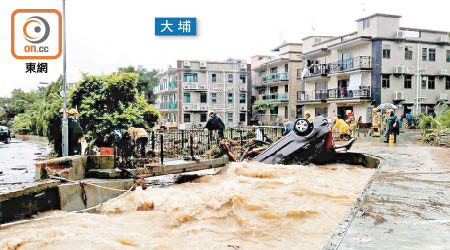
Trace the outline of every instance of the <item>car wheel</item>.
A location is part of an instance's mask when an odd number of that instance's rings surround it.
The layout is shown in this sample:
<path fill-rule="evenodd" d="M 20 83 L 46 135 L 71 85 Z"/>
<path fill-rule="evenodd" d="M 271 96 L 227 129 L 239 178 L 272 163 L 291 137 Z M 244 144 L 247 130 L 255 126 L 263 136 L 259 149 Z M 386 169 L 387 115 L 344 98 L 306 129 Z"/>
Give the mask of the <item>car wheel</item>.
<path fill-rule="evenodd" d="M 310 133 L 312 129 L 313 125 L 306 119 L 302 119 L 304 118 L 297 120 L 294 125 L 294 129 L 297 134 L 301 136 L 304 136 Z"/>

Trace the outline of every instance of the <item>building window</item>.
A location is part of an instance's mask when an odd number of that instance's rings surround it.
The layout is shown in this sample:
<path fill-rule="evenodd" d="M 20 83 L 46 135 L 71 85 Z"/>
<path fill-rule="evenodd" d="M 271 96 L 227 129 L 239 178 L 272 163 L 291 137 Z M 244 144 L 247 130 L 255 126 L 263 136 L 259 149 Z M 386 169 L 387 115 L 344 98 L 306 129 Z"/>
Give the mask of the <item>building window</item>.
<path fill-rule="evenodd" d="M 184 93 L 184 103 L 190 103 L 191 102 L 190 93 Z"/>
<path fill-rule="evenodd" d="M 278 115 L 278 106 L 273 106 L 275 107 L 271 107 L 270 110 L 270 115 Z"/>
<path fill-rule="evenodd" d="M 240 116 L 239 121 L 241 122 L 245 122 L 246 118 L 246 113 L 242 113 L 241 111 L 239 118 Z"/>
<path fill-rule="evenodd" d="M 446 53 L 446 62 L 450 62 L 450 50 L 447 50 Z"/>
<path fill-rule="evenodd" d="M 228 83 L 233 83 L 233 74 L 228 74 Z"/>
<path fill-rule="evenodd" d="M 207 93 L 200 93 L 200 102 L 203 103 L 207 103 Z"/>
<path fill-rule="evenodd" d="M 450 90 L 450 76 L 446 76 L 445 79 L 445 88 L 446 90 Z"/>
<path fill-rule="evenodd" d="M 412 60 L 412 52 L 413 54 L 412 48 L 411 46 L 405 46 L 405 60 Z"/>
<path fill-rule="evenodd" d="M 435 77 L 433 76 L 428 76 L 428 89 L 435 89 Z"/>
<path fill-rule="evenodd" d="M 287 90 L 289 89 L 287 84 L 286 86 L 285 84 L 285 93 L 286 93 L 290 92 Z"/>
<path fill-rule="evenodd" d="M 370 19 L 368 18 L 366 19 L 364 19 L 363 22 L 363 29 L 369 28 L 370 26 Z"/>
<path fill-rule="evenodd" d="M 274 67 L 270 69 L 270 73 L 273 74 L 279 73 L 278 72 L 278 68 L 276 67 Z"/>
<path fill-rule="evenodd" d="M 288 68 L 289 68 L 287 63 L 286 65 L 285 63 L 285 72 L 288 73 Z"/>
<path fill-rule="evenodd" d="M 429 48 L 431 49 L 429 49 L 429 53 L 428 55 L 429 61 L 435 61 L 436 53 L 436 49 Z"/>
<path fill-rule="evenodd" d="M 383 58 L 386 59 L 390 59 L 391 46 L 389 45 L 383 45 L 383 51 L 382 49 Z"/>
<path fill-rule="evenodd" d="M 198 78 L 197 73 L 184 73 L 184 76 L 183 81 L 186 82 L 198 82 Z"/>
<path fill-rule="evenodd" d="M 233 103 L 233 95 L 234 94 L 230 93 L 228 95 L 228 103 L 231 104 Z"/>
<path fill-rule="evenodd" d="M 322 108 L 315 108 L 315 116 L 319 116 L 328 117 L 328 108 L 326 107 Z"/>
<path fill-rule="evenodd" d="M 228 122 L 231 123 L 233 122 L 233 113 L 228 113 Z"/>
<path fill-rule="evenodd" d="M 200 122 L 206 122 L 207 120 L 207 114 L 205 113 L 201 113 L 200 116 Z"/>
<path fill-rule="evenodd" d="M 390 75 L 387 75 L 383 74 L 382 77 L 382 88 L 390 88 Z"/>
<path fill-rule="evenodd" d="M 421 87 L 422 89 L 426 89 L 427 82 L 428 78 L 427 76 L 422 76 L 422 80 Z"/>
<path fill-rule="evenodd" d="M 241 84 L 245 84 L 246 82 L 246 76 L 244 75 L 240 75 L 240 82 Z"/>
<path fill-rule="evenodd" d="M 191 118 L 189 113 L 185 113 L 184 116 L 184 123 L 190 123 L 190 118 Z"/>
<path fill-rule="evenodd" d="M 244 103 L 245 105 L 246 101 L 246 95 L 244 94 L 240 94 L 240 103 Z"/>
<path fill-rule="evenodd" d="M 410 75 L 404 75 L 404 88 L 407 89 L 411 89 L 412 87 L 412 76 Z"/>
<path fill-rule="evenodd" d="M 422 61 L 427 61 L 427 48 L 422 48 Z"/>
<path fill-rule="evenodd" d="M 216 93 L 212 93 L 211 96 L 211 101 L 212 103 L 216 103 L 217 101 L 217 94 Z"/>
<path fill-rule="evenodd" d="M 212 74 L 212 83 L 217 83 L 217 75 L 216 74 Z"/>

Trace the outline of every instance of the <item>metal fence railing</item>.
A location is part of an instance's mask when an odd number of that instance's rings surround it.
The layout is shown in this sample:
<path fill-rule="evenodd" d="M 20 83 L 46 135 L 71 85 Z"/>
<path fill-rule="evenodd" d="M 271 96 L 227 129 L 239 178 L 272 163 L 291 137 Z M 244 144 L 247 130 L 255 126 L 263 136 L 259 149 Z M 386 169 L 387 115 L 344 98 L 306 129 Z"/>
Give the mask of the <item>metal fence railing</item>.
<path fill-rule="evenodd" d="M 187 157 L 191 157 L 202 155 L 209 150 L 219 147 L 219 143 L 221 139 L 217 130 L 211 131 L 196 129 L 188 129 L 184 130 L 173 130 L 165 132 L 151 132 L 149 135 L 149 140 L 147 146 L 147 150 L 151 149 L 155 156 L 162 163 L 168 160 L 172 160 L 183 159 Z M 282 127 L 276 126 L 256 126 L 253 127 L 229 128 L 224 130 L 224 139 L 231 139 L 243 146 L 251 139 L 256 138 L 257 134 L 262 135 L 262 138 L 268 138 L 272 139 L 281 137 L 282 133 Z"/>

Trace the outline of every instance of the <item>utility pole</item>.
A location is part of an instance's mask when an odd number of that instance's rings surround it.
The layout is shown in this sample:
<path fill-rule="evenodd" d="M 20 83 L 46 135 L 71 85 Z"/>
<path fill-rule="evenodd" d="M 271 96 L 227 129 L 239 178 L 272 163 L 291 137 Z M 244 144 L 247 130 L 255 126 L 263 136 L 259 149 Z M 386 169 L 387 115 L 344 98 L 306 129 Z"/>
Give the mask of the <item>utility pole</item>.
<path fill-rule="evenodd" d="M 63 107 L 64 113 L 63 111 L 62 129 L 63 141 L 62 139 L 63 156 L 68 156 L 68 127 L 67 106 L 67 91 L 66 64 L 66 26 L 65 5 L 65 0 L 62 0 L 63 8 Z"/>

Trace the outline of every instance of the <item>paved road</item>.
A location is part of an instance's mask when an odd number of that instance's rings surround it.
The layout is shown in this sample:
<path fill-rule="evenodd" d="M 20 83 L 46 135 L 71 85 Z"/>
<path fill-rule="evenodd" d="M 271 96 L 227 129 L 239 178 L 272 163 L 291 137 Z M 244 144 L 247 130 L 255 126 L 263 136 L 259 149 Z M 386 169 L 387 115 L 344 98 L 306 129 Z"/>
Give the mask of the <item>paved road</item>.
<path fill-rule="evenodd" d="M 371 250 L 390 249 L 450 249 L 450 196 L 448 192 L 450 185 L 450 149 L 444 148 L 432 147 L 416 143 L 414 134 L 401 134 L 399 144 L 393 145 L 385 144 L 378 138 L 363 138 L 351 151 L 372 154 L 381 157 L 382 163 L 376 176 L 368 185 L 366 190 L 362 197 L 363 201 L 345 219 L 324 249 L 332 250 L 366 249 Z"/>
<path fill-rule="evenodd" d="M 45 142 L 27 141 L 22 141 L 21 138 L 13 138 L 10 144 L 0 143 L 0 173 L 0 193 L 17 189 L 28 183 L 32 182 L 35 174 L 34 164 L 43 157 L 47 155 L 50 151 L 49 147 L 47 146 Z"/>

